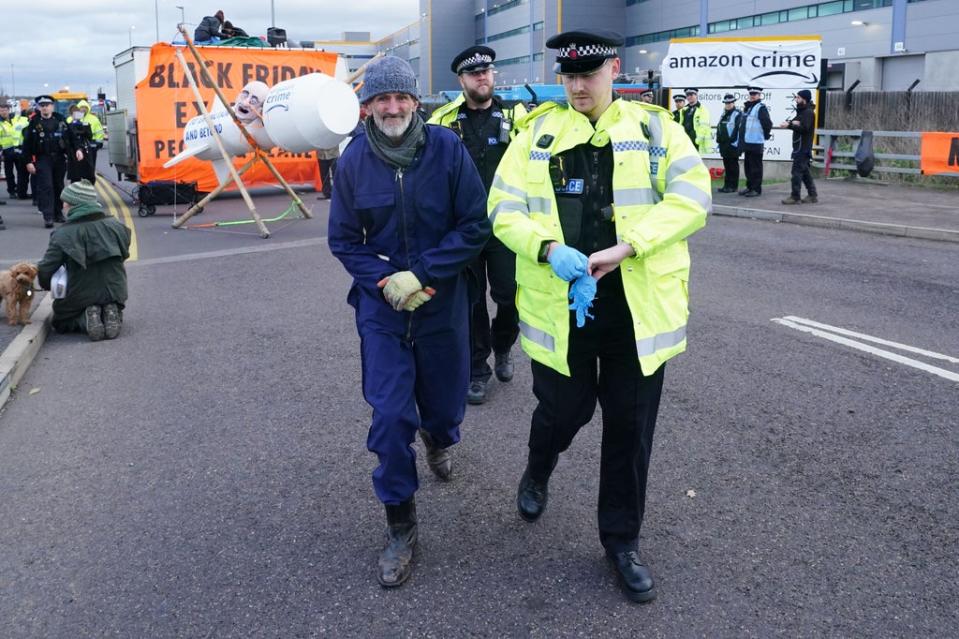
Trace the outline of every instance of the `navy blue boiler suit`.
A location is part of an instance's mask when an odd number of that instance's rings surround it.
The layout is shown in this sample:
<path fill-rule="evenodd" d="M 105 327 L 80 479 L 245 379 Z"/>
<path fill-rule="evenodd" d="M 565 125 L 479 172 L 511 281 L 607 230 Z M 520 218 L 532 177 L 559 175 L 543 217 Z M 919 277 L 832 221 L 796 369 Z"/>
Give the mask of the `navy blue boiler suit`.
<path fill-rule="evenodd" d="M 373 473 L 374 490 L 381 503 L 395 505 L 409 499 L 419 487 L 412 444 L 419 426 L 429 432 L 441 448 L 458 443 L 470 374 L 469 309 L 466 269 L 482 250 L 492 232 L 486 211 L 486 193 L 473 162 L 456 134 L 443 127 L 426 125 L 426 141 L 411 165 L 400 172 L 374 155 L 364 133 L 353 139 L 339 160 L 332 196 L 328 236 L 330 248 L 354 279 L 347 302 L 354 307 L 361 348 L 364 397 L 374 411 L 366 447 L 377 455 L 380 463 Z M 396 311 L 387 303 L 376 283 L 383 278 L 405 269 L 412 271 L 423 285 L 435 288 L 434 298 L 414 312 Z"/>

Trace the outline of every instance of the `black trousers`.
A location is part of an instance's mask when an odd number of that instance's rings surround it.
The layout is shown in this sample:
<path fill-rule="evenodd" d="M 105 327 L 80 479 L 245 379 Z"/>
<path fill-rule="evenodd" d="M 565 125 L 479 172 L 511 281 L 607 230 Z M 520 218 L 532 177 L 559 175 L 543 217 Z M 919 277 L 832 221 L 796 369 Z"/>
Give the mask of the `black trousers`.
<path fill-rule="evenodd" d="M 95 184 L 96 180 L 97 162 L 97 154 L 99 149 L 95 146 L 91 146 L 87 151 L 86 159 L 90 166 L 89 180 L 90 178 L 91 183 Z"/>
<path fill-rule="evenodd" d="M 515 254 L 496 238 L 491 236 L 482 252 L 470 266 L 478 284 L 478 293 L 472 305 L 471 322 L 471 381 L 488 381 L 492 375 L 492 370 L 487 361 L 491 352 L 502 354 L 510 351 L 518 336 L 518 313 L 515 303 L 516 290 L 515 273 Z M 496 314 L 491 323 L 488 313 L 486 299 L 487 281 L 489 285 L 490 295 L 496 306 Z"/>
<path fill-rule="evenodd" d="M 38 207 L 43 215 L 45 222 L 52 222 L 63 217 L 60 195 L 64 187 L 64 179 L 67 167 L 66 158 L 59 154 L 55 156 L 47 155 L 40 156 L 35 164 L 36 176 L 35 193 L 37 197 Z"/>
<path fill-rule="evenodd" d="M 318 159 L 318 161 L 322 183 L 322 192 L 329 200 L 331 193 L 332 185 L 335 173 L 337 160 L 335 157 L 331 159 Z"/>
<path fill-rule="evenodd" d="M 529 443 L 529 471 L 532 478 L 539 481 L 547 480 L 561 452 L 566 451 L 579 429 L 591 420 L 598 400 L 602 410 L 603 423 L 598 510 L 598 520 L 601 543 L 610 553 L 636 549 L 645 507 L 648 470 L 664 375 L 664 365 L 648 377 L 643 375 L 638 362 L 632 321 L 624 296 L 615 296 L 610 298 L 597 298 L 593 308 L 595 319 L 588 320 L 585 327 L 578 329 L 572 316 L 568 360 L 571 376 L 566 376 L 537 362 L 532 363 L 534 394 L 539 402 L 533 413 Z"/>
<path fill-rule="evenodd" d="M 12 197 L 18 197 L 22 198 L 26 197 L 29 183 L 29 175 L 26 169 L 26 156 L 22 153 L 16 153 L 14 148 L 3 149 L 3 165 L 6 178 L 8 194 Z"/>
<path fill-rule="evenodd" d="M 802 185 L 805 185 L 809 196 L 817 197 L 817 190 L 810 171 L 811 153 L 807 152 L 794 152 L 792 158 L 793 162 L 791 172 L 791 196 L 796 199 L 800 199 Z"/>
<path fill-rule="evenodd" d="M 753 144 L 746 144 L 744 147 L 744 170 L 746 178 L 746 188 L 761 194 L 762 189 L 763 171 L 763 145 Z"/>
<path fill-rule="evenodd" d="M 740 171 L 739 166 L 739 151 L 722 152 L 722 158 L 724 166 L 724 189 L 738 189 Z"/>

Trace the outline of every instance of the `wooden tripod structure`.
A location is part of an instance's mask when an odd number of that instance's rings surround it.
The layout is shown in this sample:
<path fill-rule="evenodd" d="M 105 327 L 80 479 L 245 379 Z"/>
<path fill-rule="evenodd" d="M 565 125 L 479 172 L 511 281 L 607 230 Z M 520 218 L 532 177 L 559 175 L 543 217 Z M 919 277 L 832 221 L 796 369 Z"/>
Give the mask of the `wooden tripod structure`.
<path fill-rule="evenodd" d="M 289 196 L 305 218 L 312 219 L 313 215 L 271 162 L 269 155 L 263 151 L 238 118 L 230 103 L 212 78 L 206 66 L 205 61 L 195 46 L 185 27 L 180 24 L 179 29 L 193 57 L 196 61 L 196 65 L 206 84 L 211 86 L 252 149 L 253 157 L 238 170 L 234 166 L 232 157 L 227 153 L 205 104 L 192 70 L 187 64 L 182 51 L 178 49 L 176 55 L 197 101 L 197 105 L 230 172 L 226 180 L 193 206 L 181 217 L 172 224 L 173 228 L 180 228 L 192 217 L 230 185 L 235 182 L 256 224 L 262 238 L 269 238 L 271 234 L 259 214 L 242 180 L 241 176 L 259 161 L 265 165 Z"/>

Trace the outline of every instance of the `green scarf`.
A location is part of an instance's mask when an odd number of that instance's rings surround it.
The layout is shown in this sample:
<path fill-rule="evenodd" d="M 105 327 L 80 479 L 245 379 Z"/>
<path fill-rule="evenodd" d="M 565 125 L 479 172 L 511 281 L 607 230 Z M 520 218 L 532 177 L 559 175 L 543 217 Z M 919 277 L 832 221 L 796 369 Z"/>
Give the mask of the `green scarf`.
<path fill-rule="evenodd" d="M 406 168 L 411 164 L 417 151 L 425 142 L 425 128 L 424 123 L 418 113 L 414 112 L 410 125 L 399 142 L 395 143 L 376 126 L 373 115 L 366 119 L 366 133 L 374 154 L 388 164 L 396 168 Z"/>
<path fill-rule="evenodd" d="M 80 218 L 95 214 L 96 213 L 103 213 L 102 207 L 99 203 L 94 202 L 90 203 L 77 205 L 72 205 L 67 216 L 68 221 L 74 221 Z"/>

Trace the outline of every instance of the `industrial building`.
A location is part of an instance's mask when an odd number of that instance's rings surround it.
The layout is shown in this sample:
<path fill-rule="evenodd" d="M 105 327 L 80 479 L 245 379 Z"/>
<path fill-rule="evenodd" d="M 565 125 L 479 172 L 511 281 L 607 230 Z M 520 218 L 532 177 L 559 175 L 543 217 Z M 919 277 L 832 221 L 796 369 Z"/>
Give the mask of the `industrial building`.
<path fill-rule="evenodd" d="M 381 40 L 371 43 L 368 34 L 345 35 L 343 41 L 315 43 L 317 47 L 338 51 L 347 56 L 352 69 L 380 50 L 408 59 L 418 74 L 423 95 L 460 88 L 449 68 L 449 61 L 462 49 L 473 44 L 485 44 L 497 50 L 497 85 L 557 82 L 552 70 L 553 55 L 543 47 L 546 39 L 558 32 L 582 27 L 613 29 L 627 37 L 623 53 L 623 71 L 637 81 L 645 81 L 650 70 L 657 74 L 671 38 L 803 35 L 821 35 L 823 56 L 828 62 L 827 87 L 844 90 L 858 81 L 859 90 L 959 90 L 959 0 L 619 0 L 421 0 L 418 20 Z"/>

